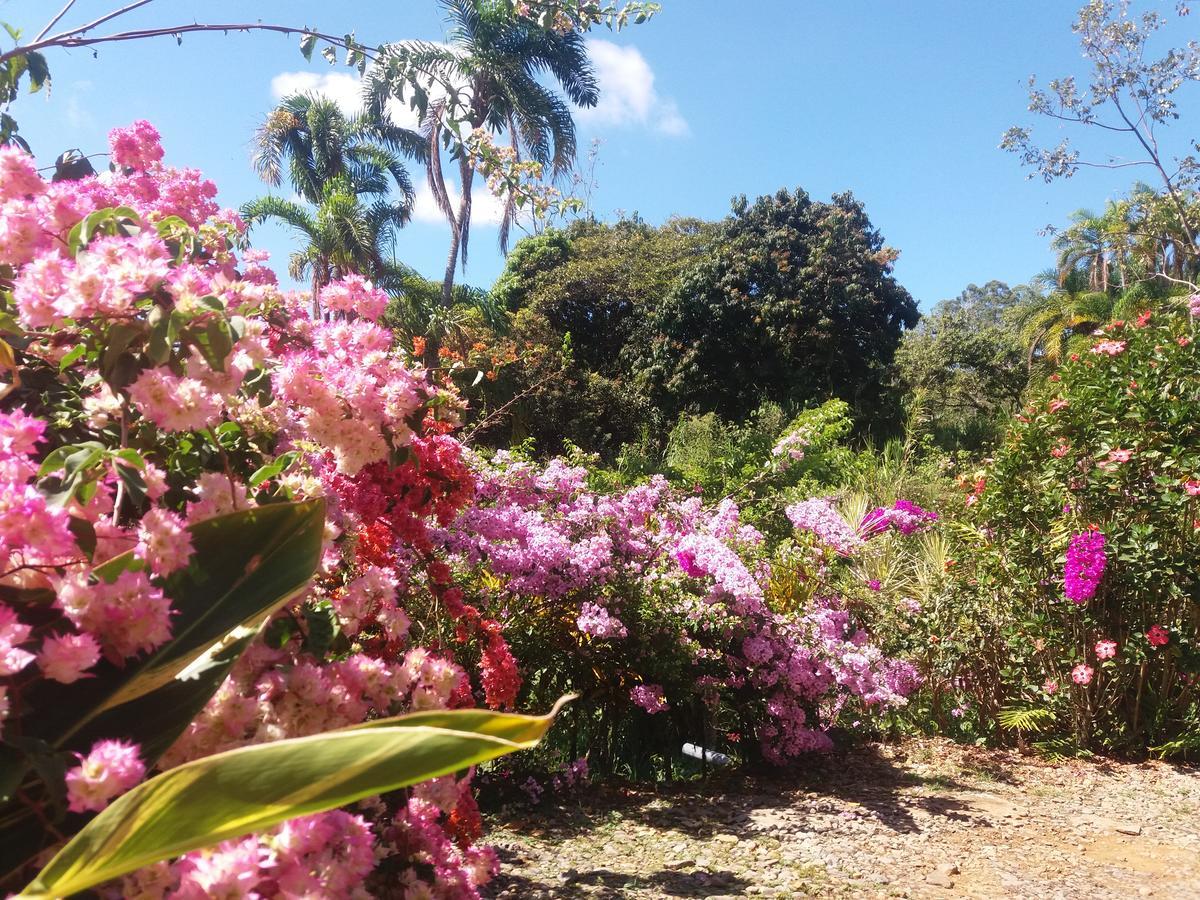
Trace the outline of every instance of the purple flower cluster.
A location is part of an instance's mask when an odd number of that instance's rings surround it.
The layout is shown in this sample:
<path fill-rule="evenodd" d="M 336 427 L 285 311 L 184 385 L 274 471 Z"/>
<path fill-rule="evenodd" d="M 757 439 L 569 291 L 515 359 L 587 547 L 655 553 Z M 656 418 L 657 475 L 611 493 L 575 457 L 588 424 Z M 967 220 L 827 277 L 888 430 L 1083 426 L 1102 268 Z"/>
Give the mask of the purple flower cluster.
<path fill-rule="evenodd" d="M 1064 593 L 1067 598 L 1077 604 L 1085 603 L 1094 596 L 1106 568 L 1105 535 L 1097 529 L 1091 529 L 1073 536 L 1068 547 L 1064 569 Z"/>
<path fill-rule="evenodd" d="M 630 690 L 630 700 L 651 715 L 668 710 L 670 706 L 664 695 L 662 685 L 638 685 Z"/>
<path fill-rule="evenodd" d="M 908 536 L 930 527 L 939 518 L 936 512 L 926 510 L 911 501 L 902 499 L 895 502 L 894 506 L 887 508 L 880 507 L 872 510 L 863 517 L 858 530 L 859 534 L 868 539 L 890 529 L 898 531 L 903 535 Z"/>
<path fill-rule="evenodd" d="M 534 660 L 546 647 L 574 646 L 578 631 L 596 638 L 620 638 L 601 647 L 580 647 L 580 653 L 599 654 L 595 677 L 603 680 L 605 666 L 614 672 L 613 688 L 628 671 L 640 683 L 624 689 L 631 705 L 653 714 L 701 700 L 713 707 L 723 706 L 757 735 L 765 758 L 781 763 L 801 753 L 830 747 L 827 732 L 843 705 L 878 707 L 900 705 L 919 680 L 911 666 L 886 658 L 862 630 L 852 625 L 839 597 L 822 598 L 797 613 L 777 614 L 766 603 L 772 564 L 761 554 L 762 535 L 741 521 L 738 505 L 728 500 L 706 509 L 701 497 L 678 495 L 660 478 L 620 493 L 601 494 L 588 487 L 586 470 L 556 460 L 541 468 L 499 453 L 491 461 L 473 460 L 479 478 L 475 503 L 435 537 L 459 571 L 477 570 L 501 577 L 503 586 L 495 600 L 500 621 L 529 607 L 532 600 L 551 610 L 557 602 L 563 613 L 538 616 L 533 632 L 521 628 L 529 644 L 513 648 L 520 660 Z M 863 541 L 827 500 L 809 500 L 788 510 L 793 521 L 846 554 L 861 546 Z M 571 638 L 543 632 L 569 622 L 574 626 Z M 654 663 L 670 652 L 682 657 L 660 670 Z M 899 515 L 917 515 L 901 506 Z"/>

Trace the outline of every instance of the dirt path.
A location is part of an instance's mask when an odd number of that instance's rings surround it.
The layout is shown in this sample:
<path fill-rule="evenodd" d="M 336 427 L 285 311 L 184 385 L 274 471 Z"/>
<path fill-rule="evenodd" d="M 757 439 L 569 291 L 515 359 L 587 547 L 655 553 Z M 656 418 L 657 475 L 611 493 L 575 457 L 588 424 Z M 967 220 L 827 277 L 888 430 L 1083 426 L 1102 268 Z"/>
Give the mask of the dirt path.
<path fill-rule="evenodd" d="M 1200 770 L 1155 763 L 1070 762 L 1053 765 L 1007 753 L 979 750 L 936 741 L 919 741 L 896 747 L 866 747 L 829 757 L 797 777 L 732 777 L 649 790 L 602 787 L 577 800 L 491 821 L 491 838 L 500 851 L 504 871 L 491 887 L 491 897 L 508 898 L 835 897 L 1003 897 L 1007 899 L 1121 897 L 1200 898 Z"/>

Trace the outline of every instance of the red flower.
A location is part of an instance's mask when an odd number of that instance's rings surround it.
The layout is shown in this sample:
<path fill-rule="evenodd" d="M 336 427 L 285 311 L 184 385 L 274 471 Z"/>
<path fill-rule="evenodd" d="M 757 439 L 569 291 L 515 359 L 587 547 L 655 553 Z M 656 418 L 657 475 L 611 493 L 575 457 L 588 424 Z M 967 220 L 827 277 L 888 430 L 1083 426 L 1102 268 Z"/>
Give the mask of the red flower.
<path fill-rule="evenodd" d="M 1151 645 L 1155 647 L 1165 646 L 1170 640 L 1170 633 L 1166 628 L 1159 624 L 1155 624 L 1150 627 L 1146 634 L 1148 640 Z"/>

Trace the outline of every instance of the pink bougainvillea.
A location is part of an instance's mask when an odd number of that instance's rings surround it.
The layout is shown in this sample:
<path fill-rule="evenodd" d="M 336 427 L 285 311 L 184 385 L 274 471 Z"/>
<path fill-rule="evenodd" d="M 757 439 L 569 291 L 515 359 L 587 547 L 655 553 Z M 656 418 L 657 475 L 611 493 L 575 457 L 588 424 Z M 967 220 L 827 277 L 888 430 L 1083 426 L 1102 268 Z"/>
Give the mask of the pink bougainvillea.
<path fill-rule="evenodd" d="M 1106 568 L 1105 535 L 1096 528 L 1072 536 L 1067 552 L 1064 570 L 1064 593 L 1067 598 L 1077 604 L 1085 603 L 1095 595 Z"/>

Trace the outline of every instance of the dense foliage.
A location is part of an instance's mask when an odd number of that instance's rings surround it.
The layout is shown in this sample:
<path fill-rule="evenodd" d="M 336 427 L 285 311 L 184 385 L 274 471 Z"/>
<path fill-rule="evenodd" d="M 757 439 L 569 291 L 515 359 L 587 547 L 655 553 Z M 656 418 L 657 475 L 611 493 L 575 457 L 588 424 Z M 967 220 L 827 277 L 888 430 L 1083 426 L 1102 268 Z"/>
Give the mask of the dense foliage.
<path fill-rule="evenodd" d="M 478 438 L 490 445 L 504 448 L 531 436 L 541 454 L 561 453 L 569 442 L 611 459 L 625 443 L 638 441 L 646 431 L 662 425 L 630 362 L 642 327 L 685 270 L 705 254 L 714 227 L 696 220 L 673 220 L 658 229 L 633 219 L 610 225 L 580 220 L 564 231 L 553 231 L 518 242 L 492 292 L 493 301 L 511 315 L 507 329 L 499 336 L 486 330 L 475 334 L 484 344 L 483 353 L 499 356 L 508 347 L 523 351 L 476 392 L 480 418 L 512 399 L 520 398 Z"/>
<path fill-rule="evenodd" d="M 838 397 L 850 403 L 861 423 L 886 412 L 885 388 L 889 367 L 904 330 L 918 323 L 916 304 L 890 273 L 895 254 L 872 226 L 861 203 L 848 194 L 835 195 L 829 204 L 811 200 L 803 191 L 782 191 L 751 203 L 738 199 L 713 253 L 690 271 L 655 311 L 648 326 L 648 341 L 636 362 L 658 401 L 666 411 L 714 412 L 728 419 L 740 419 L 764 400 L 805 404 Z"/>
<path fill-rule="evenodd" d="M 955 565 L 924 628 L 930 640 L 938 639 L 930 658 L 941 686 L 976 728 L 1038 732 L 1049 748 L 1160 749 L 1164 752 L 1194 751 L 1200 730 L 1200 714 L 1195 689 L 1200 662 L 1196 647 L 1200 586 L 1196 564 L 1200 518 L 1200 415 L 1194 316 L 1146 310 L 1133 321 L 1111 323 L 1044 385 L 987 466 L 964 480 L 966 511 L 955 535 Z"/>

